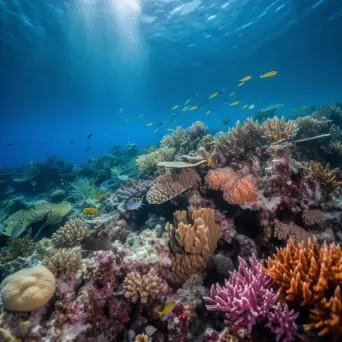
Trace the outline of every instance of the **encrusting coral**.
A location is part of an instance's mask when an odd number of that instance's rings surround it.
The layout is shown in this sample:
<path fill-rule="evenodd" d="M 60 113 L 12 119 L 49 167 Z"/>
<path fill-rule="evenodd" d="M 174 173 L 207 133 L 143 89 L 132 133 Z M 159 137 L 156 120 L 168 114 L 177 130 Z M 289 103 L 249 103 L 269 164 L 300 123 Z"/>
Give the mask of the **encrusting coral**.
<path fill-rule="evenodd" d="M 297 134 L 298 128 L 297 124 L 293 121 L 285 122 L 285 118 L 281 116 L 281 119 L 274 117 L 275 118 L 270 118 L 265 121 L 262 125 L 263 134 L 269 141 L 273 143 L 278 142 L 282 140 L 290 140 L 294 138 Z"/>
<path fill-rule="evenodd" d="M 156 270 L 152 268 L 146 275 L 142 275 L 138 272 L 134 272 L 128 273 L 124 281 L 123 287 L 125 293 L 125 297 L 130 299 L 132 302 L 136 302 L 139 300 L 141 304 L 146 304 L 150 298 L 156 298 L 165 295 L 168 289 L 167 285 L 163 281 L 157 274 Z"/>
<path fill-rule="evenodd" d="M 81 220 L 69 220 L 64 226 L 59 229 L 52 235 L 51 240 L 55 247 L 59 248 L 62 247 L 71 247 L 75 246 L 78 242 L 89 235 L 90 231 L 86 228 L 86 224 Z"/>

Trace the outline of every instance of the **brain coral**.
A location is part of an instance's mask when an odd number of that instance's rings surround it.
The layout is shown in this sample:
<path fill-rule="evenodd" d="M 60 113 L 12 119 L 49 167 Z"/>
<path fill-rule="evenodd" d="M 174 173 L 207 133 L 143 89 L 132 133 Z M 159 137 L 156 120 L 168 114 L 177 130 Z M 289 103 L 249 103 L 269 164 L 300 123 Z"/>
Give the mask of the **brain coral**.
<path fill-rule="evenodd" d="M 55 292 L 56 286 L 54 275 L 45 267 L 41 266 L 23 269 L 5 278 L 1 284 L 0 291 L 1 297 L 4 307 L 8 310 L 13 311 L 28 312 L 42 307 L 51 299 Z"/>

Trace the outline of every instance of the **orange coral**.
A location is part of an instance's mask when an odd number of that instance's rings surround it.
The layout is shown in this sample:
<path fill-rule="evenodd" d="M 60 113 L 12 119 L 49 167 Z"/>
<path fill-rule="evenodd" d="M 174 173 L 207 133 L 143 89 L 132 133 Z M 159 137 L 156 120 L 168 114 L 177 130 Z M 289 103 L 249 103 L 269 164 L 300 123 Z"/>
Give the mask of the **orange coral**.
<path fill-rule="evenodd" d="M 341 247 L 333 243 L 328 245 L 325 240 L 320 249 L 316 243 L 318 242 L 309 240 L 307 246 L 303 243 L 296 245 L 290 239 L 286 248 L 278 249 L 273 259 L 269 258 L 267 267 L 265 271 L 275 282 L 278 286 L 282 297 L 287 300 L 310 308 L 314 307 L 310 316 L 311 323 L 306 325 L 306 330 L 320 329 L 318 335 L 321 336 L 331 333 L 335 341 L 342 333 L 341 321 L 342 323 L 341 296 L 340 287 L 342 284 L 342 254 Z M 333 297 L 327 298 L 332 292 L 334 293 Z"/>
<path fill-rule="evenodd" d="M 342 298 L 341 293 L 340 286 L 337 286 L 332 297 L 328 301 L 325 297 L 318 303 L 315 306 L 310 316 L 312 323 L 304 325 L 306 331 L 317 329 L 319 329 L 318 336 L 324 336 L 331 332 L 333 339 L 333 341 L 337 341 L 340 335 L 342 335 Z"/>
<path fill-rule="evenodd" d="M 83 214 L 90 215 L 97 215 L 101 213 L 97 210 L 98 209 L 91 207 L 87 207 L 89 208 L 85 208 L 83 211 Z"/>
<path fill-rule="evenodd" d="M 206 183 L 211 189 L 216 190 L 222 190 L 224 199 L 228 202 L 232 204 L 241 204 L 257 200 L 258 195 L 257 190 L 257 183 L 255 178 L 251 175 L 242 175 L 238 172 L 234 172 L 232 169 L 227 167 L 228 168 L 224 168 L 212 170 L 209 171 L 206 177 Z"/>

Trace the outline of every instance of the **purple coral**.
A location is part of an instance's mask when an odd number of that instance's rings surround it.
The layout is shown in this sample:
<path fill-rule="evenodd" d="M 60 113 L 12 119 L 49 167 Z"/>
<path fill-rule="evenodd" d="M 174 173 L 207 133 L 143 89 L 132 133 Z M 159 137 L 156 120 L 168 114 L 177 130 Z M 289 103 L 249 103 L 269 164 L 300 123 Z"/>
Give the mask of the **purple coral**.
<path fill-rule="evenodd" d="M 129 179 L 127 183 L 123 184 L 122 182 L 120 186 L 120 187 L 116 192 L 116 193 L 120 198 L 127 199 L 133 197 L 140 197 L 145 196 L 148 191 L 152 185 L 153 184 L 153 180 Z"/>
<path fill-rule="evenodd" d="M 293 311 L 289 311 L 286 306 L 281 306 L 278 302 L 279 294 L 274 292 L 272 288 L 272 280 L 264 272 L 261 264 L 254 255 L 250 259 L 251 266 L 248 267 L 246 261 L 239 257 L 240 265 L 238 271 L 232 272 L 229 281 L 226 280 L 224 288 L 217 284 L 212 286 L 211 291 L 211 297 L 203 297 L 208 304 L 207 309 L 211 311 L 216 310 L 225 312 L 228 323 L 240 329 L 246 330 L 250 334 L 254 325 L 263 320 L 268 319 L 268 326 L 277 336 L 278 340 L 283 336 L 285 341 L 291 341 L 296 335 L 297 325 L 293 322 L 298 316 Z M 274 318 L 279 312 L 285 320 L 278 326 L 276 326 Z M 285 336 L 283 330 L 286 324 L 290 325 Z"/>

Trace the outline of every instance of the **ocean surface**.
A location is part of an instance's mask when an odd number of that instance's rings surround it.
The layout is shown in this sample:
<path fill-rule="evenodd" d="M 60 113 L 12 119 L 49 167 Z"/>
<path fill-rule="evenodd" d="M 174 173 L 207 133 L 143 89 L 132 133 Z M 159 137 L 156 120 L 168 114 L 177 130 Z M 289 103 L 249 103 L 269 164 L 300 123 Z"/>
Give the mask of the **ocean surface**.
<path fill-rule="evenodd" d="M 202 121 L 212 130 L 227 130 L 239 120 L 252 116 L 259 109 L 276 104 L 284 104 L 278 114 L 289 116 L 293 114 L 293 109 L 342 100 L 342 0 L 195 0 L 191 1 L 179 0 L 0 0 L 0 167 L 15 167 L 32 161 L 36 163 L 44 161 L 48 155 L 57 154 L 60 159 L 81 163 L 110 151 L 115 144 L 125 148 L 134 142 L 137 146 L 147 146 L 158 143 L 168 129 L 181 125 L 185 128 L 197 120 Z M 191 98 L 189 106 L 199 106 L 212 94 L 221 90 L 225 91 L 202 107 L 192 111 L 181 112 L 185 102 Z M 259 75 L 273 70 L 279 72 L 275 77 L 260 79 Z M 238 88 L 239 80 L 249 75 L 253 77 Z M 245 104 L 254 106 L 253 110 L 241 110 Z M 229 120 L 229 125 L 223 125 L 223 119 Z M 238 99 L 239 105 L 229 105 Z"/>

